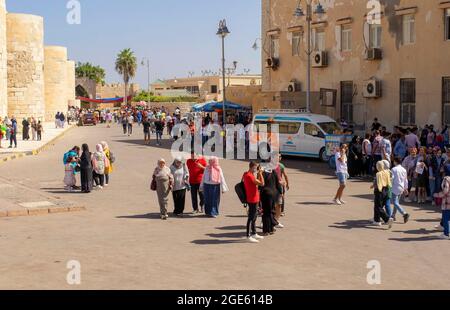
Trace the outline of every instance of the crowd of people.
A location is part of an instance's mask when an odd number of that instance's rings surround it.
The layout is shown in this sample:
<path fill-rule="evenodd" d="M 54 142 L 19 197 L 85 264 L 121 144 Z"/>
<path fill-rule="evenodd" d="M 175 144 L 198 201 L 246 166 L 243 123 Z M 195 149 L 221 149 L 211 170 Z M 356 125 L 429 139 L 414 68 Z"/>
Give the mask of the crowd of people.
<path fill-rule="evenodd" d="M 442 238 L 449 239 L 450 185 L 450 149 L 448 149 L 448 126 L 437 132 L 432 125 L 427 125 L 420 131 L 416 128 L 405 128 L 395 127 L 394 132 L 390 133 L 375 118 L 371 133 L 367 134 L 364 139 L 355 136 L 349 146 L 345 144 L 338 149 L 335 156 L 336 171 L 339 181 L 339 188 L 333 202 L 338 205 L 346 204 L 342 197 L 348 178 L 362 176 L 373 177 L 374 181 L 372 187 L 374 191 L 374 213 L 373 224 L 381 226 L 383 222 L 391 228 L 396 219 L 397 212 L 401 214 L 405 223 L 409 221 L 410 215 L 400 204 L 402 197 L 405 203 L 431 204 L 442 208 L 442 221 L 436 228 L 444 231 Z"/>

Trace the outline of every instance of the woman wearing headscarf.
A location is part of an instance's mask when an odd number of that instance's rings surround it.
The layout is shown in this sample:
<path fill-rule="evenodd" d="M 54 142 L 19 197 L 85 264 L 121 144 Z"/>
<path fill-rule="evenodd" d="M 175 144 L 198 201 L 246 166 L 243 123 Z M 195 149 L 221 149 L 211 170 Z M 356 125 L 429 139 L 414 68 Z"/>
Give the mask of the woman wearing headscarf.
<path fill-rule="evenodd" d="M 374 224 L 380 226 L 382 225 L 381 220 L 383 220 L 389 227 L 387 228 L 392 229 L 393 220 L 387 213 L 383 208 L 386 204 L 388 198 L 389 192 L 389 187 L 392 187 L 391 176 L 390 172 L 385 169 L 385 165 L 382 161 L 378 161 L 376 167 L 378 172 L 374 180 L 374 184 L 371 186 L 374 190 L 375 199 L 374 200 Z"/>
<path fill-rule="evenodd" d="M 182 216 L 184 212 L 185 206 L 185 201 L 186 191 L 189 185 L 189 172 L 186 166 L 183 162 L 181 158 L 176 158 L 172 165 L 170 169 L 174 179 L 174 183 L 172 192 L 173 196 L 174 204 L 174 216 Z"/>
<path fill-rule="evenodd" d="M 156 183 L 156 190 L 159 204 L 160 208 L 161 218 L 163 220 L 168 220 L 168 210 L 167 212 L 168 207 L 169 195 L 173 187 L 174 179 L 170 169 L 166 166 L 166 162 L 164 159 L 160 159 L 157 166 L 154 171 L 153 175 L 153 179 Z"/>
<path fill-rule="evenodd" d="M 109 185 L 110 177 L 110 175 L 113 171 L 113 164 L 111 152 L 108 144 L 104 141 L 102 141 L 101 144 L 103 148 L 103 150 L 109 162 L 109 166 L 107 167 L 105 167 L 105 174 L 104 172 L 105 177 L 105 181 L 104 185 L 107 186 Z"/>
<path fill-rule="evenodd" d="M 349 169 L 349 173 L 350 177 L 354 177 L 361 176 L 363 168 L 363 162 L 362 147 L 361 138 L 358 136 L 354 136 L 349 148 L 348 163 Z"/>
<path fill-rule="evenodd" d="M 223 174 L 223 172 L 219 164 L 219 159 L 216 157 L 210 157 L 208 165 L 205 170 L 200 188 L 203 191 L 205 200 L 205 215 L 216 218 L 219 214 L 219 210 L 221 195 L 222 193 L 226 193 L 229 190 Z"/>
<path fill-rule="evenodd" d="M 87 144 L 83 144 L 82 147 L 82 154 L 80 158 L 80 165 L 81 185 L 81 189 L 83 193 L 89 193 L 92 191 L 93 185 L 93 172 L 92 161 L 91 159 L 92 157 Z"/>
<path fill-rule="evenodd" d="M 101 144 L 96 145 L 96 150 L 97 151 L 92 154 L 93 174 L 94 182 L 98 189 L 102 189 L 104 185 L 105 177 L 105 171 L 109 166 L 109 161 L 104 152 Z"/>
<path fill-rule="evenodd" d="M 275 233 L 275 227 L 279 224 L 275 218 L 275 207 L 283 191 L 283 190 L 276 172 L 270 169 L 266 169 L 264 173 L 264 185 L 261 189 L 261 203 L 263 211 L 262 219 L 263 227 L 263 237 Z"/>

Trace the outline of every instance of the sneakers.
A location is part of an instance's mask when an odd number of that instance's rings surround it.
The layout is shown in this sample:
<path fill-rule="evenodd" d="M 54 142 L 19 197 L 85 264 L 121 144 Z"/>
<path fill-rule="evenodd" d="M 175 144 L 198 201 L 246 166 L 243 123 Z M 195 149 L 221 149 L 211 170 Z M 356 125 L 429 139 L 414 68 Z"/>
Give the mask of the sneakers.
<path fill-rule="evenodd" d="M 259 241 L 255 238 L 252 236 L 247 239 L 249 241 L 247 242 L 254 243 L 259 243 Z"/>
<path fill-rule="evenodd" d="M 161 219 L 164 220 L 166 220 L 170 217 L 167 215 L 161 215 Z"/>
<path fill-rule="evenodd" d="M 343 200 L 339 200 L 341 204 L 344 204 L 344 206 L 347 202 Z"/>
<path fill-rule="evenodd" d="M 443 232 L 444 230 L 444 228 L 440 225 L 436 225 L 434 228 L 439 231 Z"/>
<path fill-rule="evenodd" d="M 251 237 L 257 240 L 264 240 L 264 237 L 257 234 L 253 235 Z"/>
<path fill-rule="evenodd" d="M 392 227 L 394 222 L 392 218 L 390 218 L 387 223 L 389 231 Z"/>
<path fill-rule="evenodd" d="M 378 226 L 382 226 L 382 224 L 383 223 L 379 222 L 372 221 L 372 225 Z"/>
<path fill-rule="evenodd" d="M 438 237 L 441 239 L 446 240 L 450 240 L 450 236 L 448 236 L 444 234 L 443 234 Z"/>
<path fill-rule="evenodd" d="M 334 199 L 333 202 L 335 205 L 342 205 L 342 202 L 340 200 L 336 199 Z"/>
<path fill-rule="evenodd" d="M 410 219 L 410 215 L 409 214 L 405 214 L 404 217 L 404 222 L 405 224 L 408 223 L 409 219 Z"/>
<path fill-rule="evenodd" d="M 407 198 L 404 198 L 404 202 L 407 203 L 412 203 L 412 201 L 409 197 L 405 197 Z"/>
<path fill-rule="evenodd" d="M 286 226 L 282 225 L 284 224 L 278 223 L 279 224 L 274 227 L 279 228 L 283 228 Z"/>

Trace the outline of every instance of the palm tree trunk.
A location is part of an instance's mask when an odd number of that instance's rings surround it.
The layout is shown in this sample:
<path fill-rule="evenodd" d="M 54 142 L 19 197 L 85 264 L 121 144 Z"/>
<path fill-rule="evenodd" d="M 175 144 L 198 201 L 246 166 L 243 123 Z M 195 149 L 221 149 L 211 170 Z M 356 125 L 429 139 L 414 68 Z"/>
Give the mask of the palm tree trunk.
<path fill-rule="evenodd" d="M 128 104 L 128 84 L 129 83 L 125 82 L 125 90 L 124 105 L 127 106 Z"/>

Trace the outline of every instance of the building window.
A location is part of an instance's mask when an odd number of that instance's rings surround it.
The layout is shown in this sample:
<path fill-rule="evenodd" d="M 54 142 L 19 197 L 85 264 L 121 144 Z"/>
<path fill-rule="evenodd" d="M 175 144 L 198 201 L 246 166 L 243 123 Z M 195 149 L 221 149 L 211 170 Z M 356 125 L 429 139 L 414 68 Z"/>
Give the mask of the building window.
<path fill-rule="evenodd" d="M 272 58 L 279 59 L 280 54 L 279 51 L 279 37 L 277 36 L 271 36 L 271 38 L 270 53 Z"/>
<path fill-rule="evenodd" d="M 345 121 L 349 123 L 353 122 L 353 105 L 354 89 L 354 85 L 352 81 L 345 81 L 341 82 L 341 116 Z"/>
<path fill-rule="evenodd" d="M 450 41 L 450 9 L 446 9 L 445 12 L 445 39 L 449 41 Z"/>
<path fill-rule="evenodd" d="M 443 121 L 444 125 L 450 125 L 450 77 L 444 77 L 443 80 L 442 90 L 443 102 Z"/>
<path fill-rule="evenodd" d="M 370 24 L 369 27 L 369 47 L 372 48 L 381 48 L 381 41 L 382 29 L 381 25 L 377 24 Z"/>
<path fill-rule="evenodd" d="M 411 14 L 402 16 L 403 44 L 414 44 L 415 42 L 415 16 Z"/>
<path fill-rule="evenodd" d="M 325 30 L 321 28 L 317 28 L 319 29 L 315 29 L 314 36 L 313 35 L 314 40 L 313 49 L 316 51 L 325 51 Z"/>
<path fill-rule="evenodd" d="M 352 29 L 350 25 L 343 25 L 341 28 L 341 51 L 351 51 L 352 47 Z"/>
<path fill-rule="evenodd" d="M 415 118 L 416 94 L 416 79 L 400 79 L 400 121 L 401 125 L 405 125 L 406 126 L 410 125 L 414 125 L 416 121 Z"/>
<path fill-rule="evenodd" d="M 213 94 L 217 94 L 218 93 L 218 89 L 217 85 L 212 85 L 211 88 L 211 93 Z"/>
<path fill-rule="evenodd" d="M 292 56 L 300 56 L 300 50 L 301 36 L 301 32 L 295 32 L 293 33 L 292 34 Z"/>

